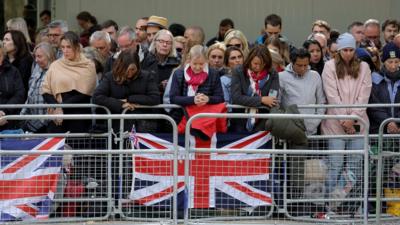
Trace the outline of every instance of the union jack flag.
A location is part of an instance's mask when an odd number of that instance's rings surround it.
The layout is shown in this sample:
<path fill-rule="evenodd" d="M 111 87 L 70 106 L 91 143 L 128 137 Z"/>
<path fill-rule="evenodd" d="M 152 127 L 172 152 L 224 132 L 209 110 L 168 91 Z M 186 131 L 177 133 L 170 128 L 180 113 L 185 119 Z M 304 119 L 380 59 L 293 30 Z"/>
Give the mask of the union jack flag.
<path fill-rule="evenodd" d="M 16 139 L 0 140 L 0 149 L 3 151 L 22 150 L 38 152 L 38 154 L 22 155 L 0 155 L 0 221 L 39 219 L 44 219 L 48 218 L 50 212 L 60 173 L 62 162 L 62 155 L 46 155 L 42 153 L 51 150 L 60 150 L 64 148 L 65 139 L 61 138 L 49 138 L 47 139 L 17 140 Z"/>
<path fill-rule="evenodd" d="M 216 135 L 209 141 L 204 141 L 192 138 L 191 145 L 197 148 L 209 148 L 213 149 L 224 148 L 232 149 L 232 153 L 226 154 L 218 153 L 197 153 L 190 156 L 190 184 L 185 187 L 184 181 L 184 151 L 183 144 L 179 145 L 178 164 L 178 208 L 188 207 L 193 208 L 238 208 L 264 206 L 272 204 L 270 172 L 271 168 L 271 159 L 269 154 L 252 154 L 234 153 L 234 149 L 272 149 L 270 133 L 265 131 L 246 135 L 220 134 Z M 173 155 L 168 154 L 133 155 L 133 179 L 130 197 L 137 205 L 165 207 L 170 205 L 173 192 Z M 171 142 L 163 137 L 158 137 L 150 134 L 136 133 L 141 149 L 173 149 Z M 183 143 L 183 137 L 178 142 Z M 188 194 L 184 193 L 186 187 Z"/>

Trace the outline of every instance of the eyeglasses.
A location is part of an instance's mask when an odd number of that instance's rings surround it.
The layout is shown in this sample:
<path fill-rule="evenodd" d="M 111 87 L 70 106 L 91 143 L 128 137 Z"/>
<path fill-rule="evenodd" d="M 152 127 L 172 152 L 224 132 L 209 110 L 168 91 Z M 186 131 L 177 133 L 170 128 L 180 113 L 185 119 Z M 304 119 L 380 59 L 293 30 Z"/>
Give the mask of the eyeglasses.
<path fill-rule="evenodd" d="M 47 37 L 58 37 L 62 35 L 60 34 L 49 34 L 51 33 L 47 34 Z"/>
<path fill-rule="evenodd" d="M 238 48 L 241 48 L 243 46 L 240 44 L 229 44 L 225 46 L 228 48 L 234 46 Z"/>
<path fill-rule="evenodd" d="M 164 41 L 166 40 L 156 39 L 158 40 L 155 40 L 161 44 L 172 45 L 172 41 Z"/>

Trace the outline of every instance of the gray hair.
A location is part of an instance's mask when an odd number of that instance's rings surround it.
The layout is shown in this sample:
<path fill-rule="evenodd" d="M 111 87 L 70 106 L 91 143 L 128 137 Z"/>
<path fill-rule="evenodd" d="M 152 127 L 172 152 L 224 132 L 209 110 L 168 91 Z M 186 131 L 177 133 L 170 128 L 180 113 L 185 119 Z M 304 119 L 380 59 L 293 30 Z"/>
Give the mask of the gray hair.
<path fill-rule="evenodd" d="M 125 35 L 128 35 L 130 41 L 131 40 L 136 40 L 136 34 L 134 29 L 128 26 L 124 26 L 124 28 L 123 26 L 119 32 L 118 37 Z"/>
<path fill-rule="evenodd" d="M 7 26 L 9 30 L 16 30 L 21 31 L 24 35 L 26 39 L 27 43 L 32 43 L 31 39 L 30 38 L 26 22 L 22 17 L 15 17 L 17 18 L 13 18 L 7 21 Z"/>
<path fill-rule="evenodd" d="M 103 65 L 106 63 L 106 59 L 104 58 L 103 57 L 97 49 L 93 47 L 88 46 L 88 47 L 83 48 L 82 52 L 85 56 L 87 58 L 92 60 L 96 60 Z"/>
<path fill-rule="evenodd" d="M 189 59 L 194 59 L 200 57 L 205 57 L 203 58 L 207 59 L 207 48 L 201 45 L 194 45 L 190 50 L 188 56 L 189 54 Z"/>
<path fill-rule="evenodd" d="M 92 44 L 93 41 L 99 40 L 103 40 L 107 42 L 109 45 L 111 42 L 111 38 L 109 34 L 107 32 L 103 31 L 98 31 L 94 32 L 90 37 L 90 41 L 88 41 Z"/>
<path fill-rule="evenodd" d="M 372 26 L 376 26 L 380 27 L 380 22 L 378 20 L 374 19 L 369 19 L 365 21 L 364 25 L 365 27 Z"/>
<path fill-rule="evenodd" d="M 170 52 L 168 56 L 169 57 L 177 57 L 177 53 L 175 47 L 175 43 L 173 35 L 169 30 L 163 29 L 159 31 L 155 34 L 153 41 L 149 47 L 149 52 L 156 54 L 156 45 L 155 40 L 157 40 L 160 35 L 168 35 L 171 40 L 172 44 Z"/>
<path fill-rule="evenodd" d="M 48 65 L 56 59 L 55 50 L 51 45 L 50 43 L 46 42 L 42 42 L 38 44 L 37 44 L 34 49 L 33 52 L 34 53 L 39 49 L 43 50 L 44 53 L 48 60 Z"/>
<path fill-rule="evenodd" d="M 61 28 L 61 29 L 63 32 L 64 33 L 68 32 L 68 23 L 66 21 L 62 20 L 56 20 L 52 21 L 49 25 L 48 23 L 48 28 Z"/>

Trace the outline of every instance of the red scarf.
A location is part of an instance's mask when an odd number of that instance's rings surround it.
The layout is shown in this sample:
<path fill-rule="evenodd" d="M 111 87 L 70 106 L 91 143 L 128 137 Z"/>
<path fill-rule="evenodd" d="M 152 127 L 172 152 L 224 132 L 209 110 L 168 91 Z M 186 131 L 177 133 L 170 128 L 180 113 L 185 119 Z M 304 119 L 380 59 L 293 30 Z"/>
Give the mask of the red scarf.
<path fill-rule="evenodd" d="M 261 96 L 261 93 L 259 85 L 260 81 L 264 79 L 268 76 L 268 74 L 266 70 L 264 70 L 258 73 L 258 74 L 254 72 L 249 69 L 248 69 L 247 73 L 251 80 L 252 79 L 255 83 L 255 90 L 258 95 Z"/>
<path fill-rule="evenodd" d="M 186 71 L 187 75 L 191 78 L 188 80 L 186 80 L 187 84 L 192 87 L 194 91 L 197 91 L 198 86 L 202 84 L 207 79 L 208 75 L 208 73 L 201 71 L 200 73 L 196 73 L 192 70 L 190 66 L 189 66 Z"/>

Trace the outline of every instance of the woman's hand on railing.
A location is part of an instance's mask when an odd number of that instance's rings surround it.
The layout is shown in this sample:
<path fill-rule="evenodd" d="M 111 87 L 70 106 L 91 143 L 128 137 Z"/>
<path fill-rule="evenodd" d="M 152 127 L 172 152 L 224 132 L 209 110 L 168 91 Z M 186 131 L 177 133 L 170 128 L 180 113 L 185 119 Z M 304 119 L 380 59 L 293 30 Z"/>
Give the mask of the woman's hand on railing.
<path fill-rule="evenodd" d="M 400 133 L 400 129 L 399 128 L 395 122 L 390 122 L 389 124 L 388 122 L 387 129 L 387 133 L 392 134 Z"/>
<path fill-rule="evenodd" d="M 48 108 L 47 111 L 48 114 L 51 115 L 63 115 L 63 111 L 62 108 Z M 57 118 L 52 121 L 54 122 L 56 126 L 61 126 L 63 121 L 63 119 L 61 118 Z"/>
<path fill-rule="evenodd" d="M 6 114 L 5 115 L 4 111 L 0 111 L 0 126 L 1 126 L 5 125 L 8 121 L 7 120 L 3 118 Z"/>
<path fill-rule="evenodd" d="M 271 108 L 277 105 L 278 103 L 278 101 L 276 97 L 267 96 L 263 96 L 261 99 L 262 104 L 263 104 Z"/>

